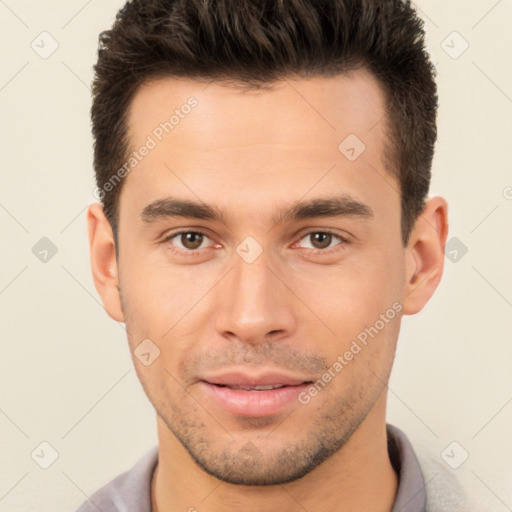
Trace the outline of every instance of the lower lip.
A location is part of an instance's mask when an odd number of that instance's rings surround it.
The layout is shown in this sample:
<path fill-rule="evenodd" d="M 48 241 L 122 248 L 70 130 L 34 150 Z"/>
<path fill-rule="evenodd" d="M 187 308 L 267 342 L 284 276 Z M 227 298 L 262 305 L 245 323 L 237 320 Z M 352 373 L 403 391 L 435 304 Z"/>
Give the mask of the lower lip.
<path fill-rule="evenodd" d="M 250 391 L 238 390 L 219 386 L 201 380 L 200 384 L 210 398 L 217 404 L 227 412 L 238 415 L 252 417 L 258 417 L 272 415 L 280 412 L 287 406 L 293 403 L 298 403 L 298 395 L 312 385 L 311 383 L 292 386 L 286 386 L 270 390 L 256 391 Z"/>

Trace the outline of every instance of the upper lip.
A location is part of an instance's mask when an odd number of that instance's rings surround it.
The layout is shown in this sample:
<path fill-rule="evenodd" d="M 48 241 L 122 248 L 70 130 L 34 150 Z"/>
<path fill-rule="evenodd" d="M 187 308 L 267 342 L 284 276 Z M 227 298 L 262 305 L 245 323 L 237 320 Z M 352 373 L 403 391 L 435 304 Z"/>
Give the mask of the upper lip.
<path fill-rule="evenodd" d="M 244 372 L 227 372 L 221 374 L 204 377 L 200 380 L 213 384 L 228 386 L 266 386 L 270 385 L 283 386 L 292 386 L 312 382 L 312 379 L 296 378 L 285 374 L 274 372 L 267 372 L 252 375 Z"/>

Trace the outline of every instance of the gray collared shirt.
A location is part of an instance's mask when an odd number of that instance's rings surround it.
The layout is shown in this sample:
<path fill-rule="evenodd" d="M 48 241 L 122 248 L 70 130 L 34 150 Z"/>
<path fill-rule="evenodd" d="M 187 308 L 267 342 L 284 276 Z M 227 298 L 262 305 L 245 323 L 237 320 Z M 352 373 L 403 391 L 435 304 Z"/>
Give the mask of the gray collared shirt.
<path fill-rule="evenodd" d="M 154 446 L 129 470 L 119 475 L 96 492 L 75 511 L 77 512 L 140 512 L 151 512 L 151 479 L 158 460 L 158 446 Z M 411 444 L 405 434 L 395 426 L 387 424 L 388 444 L 388 451 L 391 462 L 398 476 L 398 488 L 394 504 L 391 512 L 426 512 L 426 496 L 424 480 L 418 460 Z"/>

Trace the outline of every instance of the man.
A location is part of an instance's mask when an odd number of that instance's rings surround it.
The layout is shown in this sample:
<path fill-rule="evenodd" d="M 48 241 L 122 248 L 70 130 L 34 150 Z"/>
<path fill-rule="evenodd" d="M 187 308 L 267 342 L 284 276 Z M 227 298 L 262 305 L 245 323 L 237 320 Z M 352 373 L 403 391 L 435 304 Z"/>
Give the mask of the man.
<path fill-rule="evenodd" d="M 95 493 L 78 511 L 168 512 L 187 511 L 338 511 L 409 512 L 469 510 L 443 474 L 429 481 L 405 433 L 385 422 L 387 391 L 402 315 L 417 314 L 427 303 L 441 280 L 447 227 L 447 204 L 441 197 L 427 198 L 436 132 L 437 95 L 433 68 L 424 47 L 423 25 L 409 3 L 393 0 L 273 0 L 134 0 L 121 10 L 112 29 L 102 34 L 93 92 L 92 118 L 99 203 L 91 204 L 88 215 L 92 273 L 108 315 L 125 324 L 136 373 L 157 413 L 158 444 L 132 468 Z"/>

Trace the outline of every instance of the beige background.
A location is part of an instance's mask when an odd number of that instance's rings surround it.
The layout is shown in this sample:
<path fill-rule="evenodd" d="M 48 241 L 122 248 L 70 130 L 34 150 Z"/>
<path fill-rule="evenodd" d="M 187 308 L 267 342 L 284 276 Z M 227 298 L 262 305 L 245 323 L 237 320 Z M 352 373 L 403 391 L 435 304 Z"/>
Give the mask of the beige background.
<path fill-rule="evenodd" d="M 0 511 L 72 512 L 92 492 L 134 463 L 156 440 L 154 413 L 139 384 L 127 348 L 125 329 L 106 316 L 93 285 L 88 260 L 85 213 L 94 189 L 89 112 L 92 71 L 99 32 L 111 24 L 122 0 L 0 0 L 0 131 L 0 225 L 2 240 L 0 247 L 0 332 L 2 347 L 0 362 Z M 498 512 L 512 510 L 512 338 L 512 30 L 512 2 L 508 0 L 423 0 L 416 2 L 426 22 L 430 48 L 439 73 L 440 102 L 439 139 L 433 172 L 432 195 L 441 194 L 450 202 L 450 234 L 469 249 L 465 255 L 458 249 L 456 262 L 447 259 L 444 278 L 437 294 L 421 314 L 404 319 L 394 372 L 390 384 L 388 421 L 402 428 L 415 443 L 426 443 L 438 454 L 454 440 L 470 453 L 467 461 L 454 472 L 465 481 L 469 491 L 487 504 L 482 510 Z M 42 263 L 31 250 L 45 236 L 57 247 L 57 254 Z M 45 441 L 58 452 L 58 458 L 47 470 L 38 466 L 52 454 Z M 59 44 L 54 54 L 44 59 L 37 53 L 51 49 L 52 38 Z M 460 56 L 465 40 L 470 46 Z"/>

